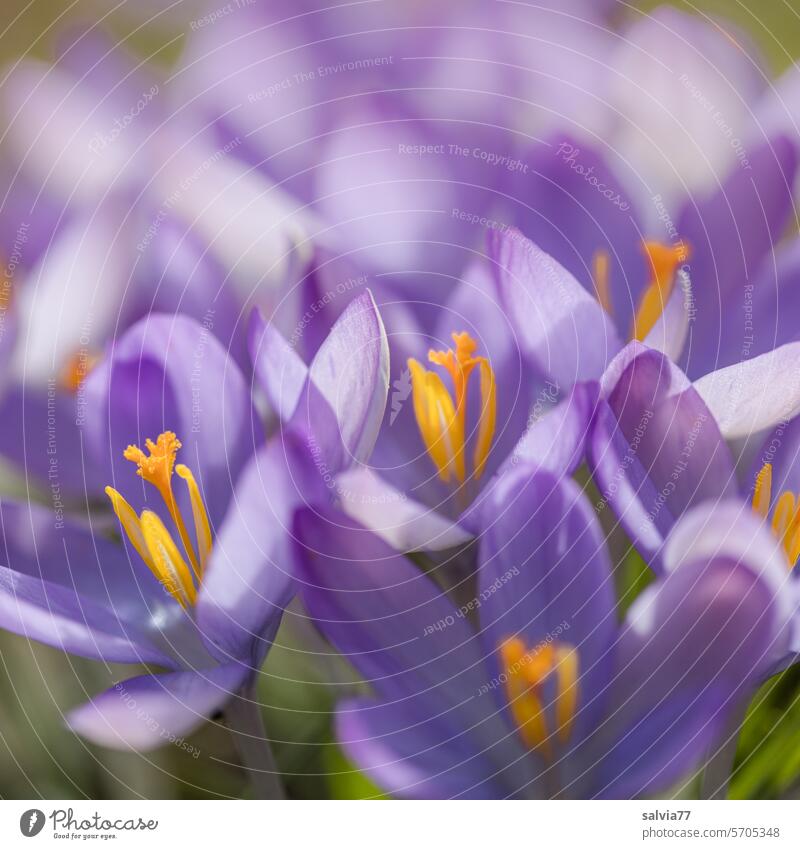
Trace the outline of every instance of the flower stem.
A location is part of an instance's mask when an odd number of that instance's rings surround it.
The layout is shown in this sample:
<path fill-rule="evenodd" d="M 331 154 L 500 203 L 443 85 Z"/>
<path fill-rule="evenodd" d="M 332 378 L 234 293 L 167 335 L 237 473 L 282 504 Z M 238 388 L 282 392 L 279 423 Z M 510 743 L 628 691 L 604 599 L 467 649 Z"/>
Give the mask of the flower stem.
<path fill-rule="evenodd" d="M 233 696 L 226 709 L 225 717 L 242 766 L 247 773 L 254 793 L 256 799 L 285 799 L 285 794 L 270 743 L 266 735 L 260 705 L 255 699 L 252 689 L 248 688 Z"/>

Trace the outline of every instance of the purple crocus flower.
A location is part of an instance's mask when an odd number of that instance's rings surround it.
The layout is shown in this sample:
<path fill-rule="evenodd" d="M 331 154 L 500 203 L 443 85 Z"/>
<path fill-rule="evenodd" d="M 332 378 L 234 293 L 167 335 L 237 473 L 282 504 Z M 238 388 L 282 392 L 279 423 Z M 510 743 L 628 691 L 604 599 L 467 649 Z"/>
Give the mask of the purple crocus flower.
<path fill-rule="evenodd" d="M 203 329 L 187 319 L 154 316 L 148 329 L 138 325 L 122 338 L 108 368 L 112 385 L 105 387 L 104 367 L 91 377 L 97 388 L 102 380 L 114 413 L 120 405 L 160 406 L 177 430 L 186 432 L 181 464 L 174 466 L 181 440 L 169 431 L 152 430 L 147 455 L 130 445 L 117 485 L 129 493 L 130 505 L 117 490 L 107 489 L 126 535 L 125 546 L 108 540 L 100 525 L 91 526 L 36 504 L 3 503 L 2 627 L 67 651 L 108 662 L 152 664 L 163 671 L 127 679 L 68 714 L 69 725 L 92 741 L 114 747 L 153 748 L 185 734 L 214 712 L 255 673 L 274 633 L 287 592 L 287 577 L 269 564 L 280 548 L 281 531 L 298 496 L 303 455 L 286 444 L 263 445 L 263 437 L 253 427 L 253 413 L 247 383 L 212 336 L 207 338 L 204 356 L 204 387 L 224 400 L 212 415 L 201 415 L 200 434 L 190 435 L 191 408 L 172 407 L 174 389 L 192 362 L 184 345 L 198 340 Z M 152 497 L 139 518 L 144 482 L 153 484 L 164 504 L 158 514 Z M 234 577 L 249 571 L 253 589 L 246 599 L 234 590 Z M 213 440 L 214 452 L 201 450 L 203 439 Z M 180 489 L 173 484 L 173 469 L 182 479 Z M 136 395 L 146 391 L 147 401 Z"/>
<path fill-rule="evenodd" d="M 484 267 L 476 266 L 445 308 L 387 299 L 380 308 L 388 327 L 386 347 L 381 356 L 388 390 L 388 353 L 405 368 L 393 391 L 391 408 L 376 410 L 366 450 L 355 434 L 328 448 L 317 432 L 337 434 L 336 420 L 340 413 L 321 414 L 313 402 L 300 402 L 306 376 L 322 369 L 315 363 L 329 356 L 321 347 L 309 370 L 295 350 L 296 340 L 287 341 L 274 326 L 255 317 L 249 342 L 256 372 L 270 402 L 288 428 L 304 430 L 324 449 L 326 468 L 343 512 L 369 526 L 400 550 L 441 549 L 464 543 L 473 537 L 467 516 L 473 516 L 486 484 L 506 461 L 514 465 L 530 449 L 518 444 L 525 434 L 537 388 L 544 392 L 540 415 L 558 400 L 558 386 L 549 388 L 524 372 L 521 358 Z M 537 448 L 552 447 L 546 462 L 557 471 L 568 471 L 581 461 L 581 417 L 572 410 L 590 407 L 594 388 L 583 385 L 576 390 L 573 407 L 564 405 L 562 426 L 553 425 L 558 416 L 537 430 Z M 357 323 L 367 304 L 361 295 L 344 312 L 338 323 Z M 330 406 L 359 404 L 359 399 L 343 396 L 335 384 L 323 394 Z M 359 346 L 345 337 L 342 343 L 361 369 L 360 359 L 373 362 L 377 353 L 359 354 Z M 435 312 L 439 317 L 434 332 L 424 331 L 423 324 Z M 312 324 L 321 321 L 316 312 L 309 317 Z"/>
<path fill-rule="evenodd" d="M 302 503 L 326 504 L 328 491 L 309 445 L 288 431 L 265 442 L 246 378 L 207 328 L 183 316 L 152 315 L 136 324 L 111 345 L 108 357 L 86 378 L 87 432 L 96 466 L 106 474 L 108 496 L 122 528 L 123 546 L 106 538 L 102 521 L 89 526 L 37 505 L 3 504 L 4 559 L 0 600 L 3 627 L 74 653 L 111 662 L 149 663 L 162 671 L 125 680 L 68 714 L 69 726 L 90 739 L 111 747 L 153 748 L 185 734 L 224 705 L 233 693 L 250 682 L 261 664 L 294 589 L 290 529 L 294 510 Z M 346 348 L 363 336 L 362 357 L 368 345 L 386 346 L 375 309 L 355 322 L 344 319 L 335 328 L 305 386 L 306 397 L 319 405 L 334 384 L 352 404 L 336 407 L 343 433 L 358 434 L 366 447 L 372 418 L 385 402 L 384 366 L 379 359 L 354 370 Z"/>
<path fill-rule="evenodd" d="M 771 531 L 783 556 L 785 585 L 797 596 L 800 543 L 796 438 L 800 398 L 796 369 L 800 343 L 792 343 L 743 363 L 713 372 L 692 384 L 675 364 L 663 355 L 632 342 L 610 365 L 601 383 L 601 394 L 587 443 L 587 459 L 602 497 L 645 559 L 657 571 L 664 569 L 665 542 L 682 516 L 696 505 L 737 497 L 744 511 L 750 511 Z M 800 648 L 800 605 L 795 604 L 795 634 L 782 666 L 794 661 Z"/>
<path fill-rule="evenodd" d="M 398 550 L 441 549 L 467 542 L 478 531 L 479 506 L 495 476 L 532 457 L 555 472 L 570 474 L 583 459 L 583 441 L 592 421 L 599 392 L 598 380 L 623 344 L 608 312 L 560 265 L 514 229 L 491 234 L 487 260 L 476 260 L 448 299 L 405 303 L 386 299 L 382 306 L 395 362 L 407 363 L 406 391 L 399 379 L 372 455 L 346 468 L 339 466 L 338 488 L 351 497 L 340 499 L 343 511 L 373 529 Z M 681 291 L 664 304 L 657 298 L 648 301 L 639 312 L 640 323 L 647 324 L 646 342 L 679 355 L 689 326 Z M 300 374 L 276 332 L 268 342 L 274 362 L 287 362 L 277 371 Z M 543 415 L 559 401 L 565 401 L 551 417 Z"/>
<path fill-rule="evenodd" d="M 672 359 L 679 355 L 686 328 L 685 311 L 668 304 L 643 343 L 635 340 L 622 347 L 618 332 L 604 309 L 561 265 L 514 230 L 493 239 L 498 287 L 519 334 L 520 346 L 531 367 L 566 385 L 600 381 L 596 405 L 588 414 L 587 457 L 596 482 L 638 549 L 656 568 L 665 538 L 677 519 L 691 507 L 708 500 L 745 496 L 752 492 L 753 478 L 743 487 L 737 482 L 736 463 L 743 453 L 750 455 L 763 436 L 780 424 L 785 428 L 800 412 L 800 388 L 794 368 L 800 349 L 795 341 L 743 362 L 713 371 L 693 383 Z"/>
<path fill-rule="evenodd" d="M 635 340 L 624 346 L 606 310 L 556 261 L 513 231 L 494 238 L 498 286 L 519 334 L 520 346 L 531 368 L 540 370 L 566 385 L 600 387 L 578 422 L 589 468 L 602 497 L 597 509 L 611 508 L 626 536 L 657 574 L 663 574 L 670 535 L 688 512 L 734 499 L 742 513 L 750 512 L 773 532 L 783 564 L 785 592 L 793 599 L 793 633 L 785 654 L 764 670 L 765 676 L 795 661 L 800 647 L 800 608 L 796 564 L 800 550 L 797 472 L 793 438 L 800 409 L 800 387 L 795 374 L 800 345 L 791 341 L 753 358 L 710 372 L 693 384 L 671 357 L 679 357 L 687 323 L 683 303 L 676 310 L 673 296 L 643 344 Z M 736 471 L 754 467 L 743 481 Z M 724 526 L 708 533 L 730 533 Z"/>
<path fill-rule="evenodd" d="M 524 463 L 504 477 L 486 500 L 474 593 L 461 606 L 442 594 L 434 582 L 366 529 L 332 514 L 326 522 L 303 510 L 296 519 L 305 603 L 318 628 L 359 671 L 374 693 L 341 701 L 336 712 L 336 734 L 351 760 L 388 793 L 419 798 L 552 797 L 630 797 L 658 792 L 696 768 L 721 734 L 730 713 L 788 643 L 789 604 L 783 592 L 783 562 L 774 540 L 753 514 L 734 501 L 696 509 L 676 524 L 666 546 L 664 574 L 641 595 L 619 626 L 605 542 L 590 504 L 572 480 Z"/>
<path fill-rule="evenodd" d="M 601 395 L 588 448 L 589 461 L 599 487 L 645 558 L 657 561 L 666 533 L 685 510 L 700 501 L 752 494 L 753 478 L 741 485 L 736 473 L 736 454 L 749 453 L 774 426 L 791 422 L 800 410 L 800 390 L 792 370 L 800 350 L 797 343 L 788 344 L 771 353 L 713 373 L 692 384 L 680 369 L 665 356 L 632 342 L 611 364 L 602 382 Z M 784 480 L 780 461 L 778 479 Z"/>

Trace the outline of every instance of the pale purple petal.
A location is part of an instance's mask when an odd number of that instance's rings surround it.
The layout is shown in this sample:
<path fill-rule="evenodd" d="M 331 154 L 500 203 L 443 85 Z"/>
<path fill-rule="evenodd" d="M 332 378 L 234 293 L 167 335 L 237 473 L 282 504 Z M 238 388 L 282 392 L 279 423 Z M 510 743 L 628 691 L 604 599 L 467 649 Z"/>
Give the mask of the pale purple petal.
<path fill-rule="evenodd" d="M 480 694 L 489 680 L 478 638 L 451 602 L 428 577 L 362 527 L 332 513 L 299 512 L 295 527 L 301 550 L 299 554 L 302 598 L 316 625 L 337 650 L 347 658 L 383 700 L 420 717 L 421 721 L 458 728 L 501 769 L 511 768 L 515 778 L 507 776 L 508 781 L 520 780 L 512 766 L 519 760 L 520 750 L 492 699 Z"/>
<path fill-rule="evenodd" d="M 716 186 L 720 174 L 736 163 L 736 154 L 728 136 L 718 124 L 721 115 L 735 137 L 743 138 L 753 125 L 748 104 L 754 103 L 765 88 L 764 71 L 758 67 L 758 55 L 742 32 L 731 33 L 732 26 L 663 5 L 647 14 L 633 16 L 631 25 L 623 31 L 610 80 L 610 90 L 605 96 L 616 121 L 607 134 L 611 148 L 624 151 L 632 175 L 641 182 L 648 201 L 656 194 L 675 215 L 674 201 L 685 193 L 685 187 L 700 193 Z"/>
<path fill-rule="evenodd" d="M 608 255 L 608 280 L 613 319 L 618 332 L 623 335 L 628 333 L 641 291 L 647 282 L 648 269 L 642 245 L 641 220 L 632 197 L 602 151 L 560 131 L 534 147 L 527 159 L 529 170 L 524 174 L 514 175 L 515 193 L 519 192 L 520 200 L 514 221 L 522 232 L 569 271 L 590 294 L 594 295 L 593 259 L 601 251 Z M 609 156 L 621 156 L 625 154 L 609 150 Z"/>
<path fill-rule="evenodd" d="M 579 381 L 599 378 L 610 360 L 617 354 L 621 346 L 616 330 L 602 307 L 562 266 L 515 230 L 511 229 L 501 233 L 492 233 L 490 252 L 505 308 L 515 323 L 520 347 L 531 363 L 564 388 Z"/>
<path fill-rule="evenodd" d="M 339 502 L 338 506 L 345 514 L 372 531 L 394 549 L 400 552 L 441 550 L 465 544 L 472 538 L 472 534 L 458 523 L 450 520 L 443 514 L 393 486 L 376 472 L 364 466 L 354 466 L 337 476 L 335 489 Z"/>
<path fill-rule="evenodd" d="M 551 405 L 558 396 L 558 388 L 552 385 L 545 387 L 551 391 L 541 397 L 544 402 L 532 410 L 533 420 L 501 468 L 501 475 L 507 469 L 521 463 L 527 463 L 560 474 L 568 475 L 573 473 L 583 460 L 591 423 L 599 398 L 599 386 L 595 381 L 575 384 L 568 396 L 551 409 Z"/>
<path fill-rule="evenodd" d="M 621 798 L 658 791 L 699 766 L 732 714 L 787 647 L 789 631 L 783 603 L 765 566 L 776 546 L 757 516 L 740 504 L 704 508 L 687 519 L 695 525 L 685 532 L 677 525 L 675 532 L 696 538 L 699 546 L 678 542 L 670 557 L 673 568 L 664 579 L 647 589 L 629 611 L 618 648 L 618 673 L 612 685 L 618 701 L 596 743 L 607 749 L 596 772 L 597 794 Z M 725 536 L 730 520 L 743 525 L 743 532 Z M 708 545 L 701 537 L 709 530 L 715 535 Z"/>
<path fill-rule="evenodd" d="M 113 749 L 147 751 L 180 741 L 222 708 L 252 672 L 246 666 L 230 664 L 206 670 L 188 671 L 157 675 L 145 675 L 122 681 L 67 714 L 67 724 L 72 730 L 94 743 Z"/>
<path fill-rule="evenodd" d="M 793 419 L 800 411 L 800 376 L 797 369 L 800 356 L 800 342 L 793 342 L 759 356 L 705 375 L 694 383 L 695 388 L 715 418 L 722 434 L 727 440 L 750 436 L 773 427 L 782 421 Z"/>
<path fill-rule="evenodd" d="M 749 167 L 734 166 L 732 174 L 716 192 L 709 196 L 690 199 L 677 224 L 679 232 L 691 250 L 689 261 L 694 288 L 695 330 L 687 347 L 687 373 L 693 378 L 738 361 L 750 351 L 745 319 L 751 294 L 748 286 L 773 259 L 774 246 L 788 222 L 793 206 L 792 189 L 798 158 L 791 143 L 779 137 L 764 144 L 752 154 Z M 737 321 L 730 318 L 740 310 L 741 319 Z"/>
<path fill-rule="evenodd" d="M 61 229 L 19 290 L 16 306 L 19 326 L 14 371 L 16 378 L 33 386 L 45 388 L 49 379 L 62 384 L 64 366 L 78 354 L 95 355 L 101 352 L 109 338 L 126 319 L 124 299 L 130 284 L 136 257 L 129 199 L 123 196 L 111 196 L 90 213 L 77 216 Z"/>
<path fill-rule="evenodd" d="M 218 531 L 197 604 L 197 624 L 212 649 L 224 659 L 248 659 L 254 664 L 265 654 L 279 623 L 283 610 L 294 592 L 294 542 L 292 536 L 292 524 L 295 511 L 306 503 L 324 503 L 326 496 L 325 486 L 306 449 L 289 438 L 276 437 L 259 451 L 246 466 L 237 484 L 227 513 Z"/>
<path fill-rule="evenodd" d="M 289 421 L 297 408 L 308 374 L 308 368 L 293 346 L 289 343 L 272 323 L 265 321 L 259 309 L 254 309 L 251 315 L 248 331 L 248 347 L 256 378 L 260 387 L 264 392 L 272 408 L 284 423 Z"/>
<path fill-rule="evenodd" d="M 0 92 L 0 104 L 7 126 L 6 141 L 12 154 L 41 189 L 66 200 L 94 203 L 111 187 L 121 189 L 132 186 L 135 180 L 151 176 L 144 167 L 143 150 L 140 146 L 145 136 L 147 108 L 158 98 L 158 86 L 142 79 L 140 95 L 143 105 L 139 110 L 137 103 L 120 102 L 116 94 L 108 90 L 98 91 L 90 79 L 85 85 L 60 63 L 53 65 L 39 60 L 24 59 L 12 68 Z"/>
<path fill-rule="evenodd" d="M 368 291 L 354 300 L 342 314 L 315 356 L 309 368 L 309 383 L 334 412 L 342 451 L 338 464 L 341 467 L 368 459 L 376 440 L 385 409 L 389 380 L 389 351 L 385 329 L 372 295 Z M 303 422 L 310 431 L 315 432 L 314 411 L 301 400 L 294 418 Z M 331 457 L 331 465 L 337 465 L 336 461 Z"/>

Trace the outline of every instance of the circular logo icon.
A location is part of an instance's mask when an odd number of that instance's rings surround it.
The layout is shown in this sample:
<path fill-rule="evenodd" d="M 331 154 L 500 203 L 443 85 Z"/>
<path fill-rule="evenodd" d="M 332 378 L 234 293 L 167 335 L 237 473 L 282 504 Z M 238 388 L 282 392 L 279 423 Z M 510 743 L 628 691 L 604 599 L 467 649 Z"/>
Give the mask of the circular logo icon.
<path fill-rule="evenodd" d="M 45 816 L 42 810 L 36 809 L 31 809 L 24 812 L 20 818 L 20 830 L 23 835 L 29 837 L 33 837 L 39 834 L 43 828 L 45 823 Z"/>

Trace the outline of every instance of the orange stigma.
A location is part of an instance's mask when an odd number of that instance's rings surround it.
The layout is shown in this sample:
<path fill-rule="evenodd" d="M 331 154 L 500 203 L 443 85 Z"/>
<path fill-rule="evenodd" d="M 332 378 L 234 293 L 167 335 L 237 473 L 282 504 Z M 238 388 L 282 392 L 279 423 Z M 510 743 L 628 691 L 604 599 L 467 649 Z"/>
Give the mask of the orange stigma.
<path fill-rule="evenodd" d="M 649 263 L 651 280 L 640 299 L 634 319 L 630 335 L 633 340 L 644 341 L 663 313 L 673 291 L 678 267 L 686 261 L 690 254 L 688 246 L 682 242 L 675 245 L 665 245 L 656 241 L 643 241 L 643 248 Z"/>
<path fill-rule="evenodd" d="M 690 256 L 689 246 L 682 241 L 670 246 L 654 240 L 643 240 L 642 247 L 648 261 L 650 281 L 640 297 L 630 331 L 630 338 L 643 342 L 663 313 L 673 291 L 678 269 Z M 607 249 L 598 249 L 592 259 L 592 278 L 596 298 L 607 314 L 613 315 L 613 307 L 610 284 L 610 258 Z"/>

